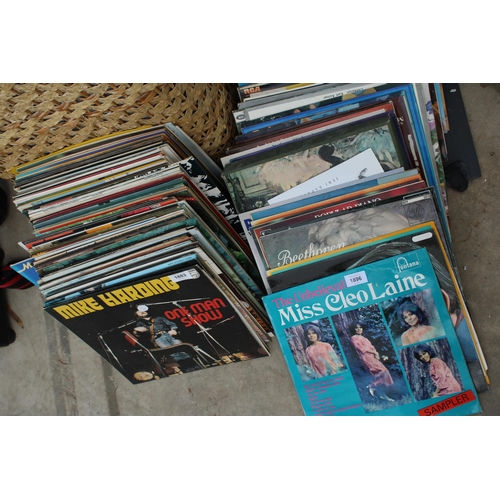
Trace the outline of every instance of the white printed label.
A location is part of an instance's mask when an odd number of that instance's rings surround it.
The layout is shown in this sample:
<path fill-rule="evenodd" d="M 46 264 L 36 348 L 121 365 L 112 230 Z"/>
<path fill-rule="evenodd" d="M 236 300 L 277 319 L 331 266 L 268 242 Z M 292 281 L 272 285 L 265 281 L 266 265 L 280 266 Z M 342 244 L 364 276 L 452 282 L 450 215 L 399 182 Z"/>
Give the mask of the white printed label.
<path fill-rule="evenodd" d="M 344 276 L 347 287 L 357 286 L 358 285 L 363 283 L 367 283 L 367 278 L 366 273 L 365 271 L 361 271 L 356 273 Z"/>
<path fill-rule="evenodd" d="M 200 276 L 198 272 L 194 269 L 186 271 L 185 271 L 171 275 L 169 275 L 169 276 L 173 282 L 184 281 L 182 280 L 192 279 L 196 279 Z"/>

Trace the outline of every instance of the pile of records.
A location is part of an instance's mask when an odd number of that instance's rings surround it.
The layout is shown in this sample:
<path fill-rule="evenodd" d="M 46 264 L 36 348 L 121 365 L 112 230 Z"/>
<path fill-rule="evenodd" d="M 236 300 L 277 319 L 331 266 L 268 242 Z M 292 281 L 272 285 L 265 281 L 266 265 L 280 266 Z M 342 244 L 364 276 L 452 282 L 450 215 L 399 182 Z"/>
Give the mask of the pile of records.
<path fill-rule="evenodd" d="M 221 161 L 224 168 L 222 176 L 241 222 L 267 294 L 263 300 L 306 415 L 368 415 L 467 414 L 481 411 L 476 393 L 488 390 L 487 365 L 465 301 L 453 254 L 441 150 L 432 103 L 432 84 L 240 84 L 239 93 L 241 101 L 233 114 L 240 134 Z"/>
<path fill-rule="evenodd" d="M 272 333 L 262 301 L 263 289 L 260 276 L 221 178 L 221 169 L 179 128 L 170 124 L 146 127 L 85 142 L 15 168 L 15 206 L 30 219 L 34 237 L 20 243 L 29 254 L 29 258 L 13 266 L 38 286 L 43 297 L 45 310 L 97 351 L 131 382 L 138 383 L 270 355 L 267 346 Z"/>

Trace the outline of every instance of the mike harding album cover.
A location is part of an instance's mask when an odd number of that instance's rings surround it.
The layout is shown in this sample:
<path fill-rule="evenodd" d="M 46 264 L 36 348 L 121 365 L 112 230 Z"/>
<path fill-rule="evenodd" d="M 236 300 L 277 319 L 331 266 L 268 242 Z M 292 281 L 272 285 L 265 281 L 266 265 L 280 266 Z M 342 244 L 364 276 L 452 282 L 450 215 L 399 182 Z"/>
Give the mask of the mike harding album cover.
<path fill-rule="evenodd" d="M 45 310 L 100 354 L 132 383 L 139 383 L 182 374 L 194 371 L 267 356 L 268 350 L 255 332 L 251 317 L 244 307 L 225 293 L 214 277 L 194 261 L 156 274 L 146 271 L 143 276 L 129 277 L 96 288 L 95 292 L 85 294 L 75 300 L 47 303 Z"/>

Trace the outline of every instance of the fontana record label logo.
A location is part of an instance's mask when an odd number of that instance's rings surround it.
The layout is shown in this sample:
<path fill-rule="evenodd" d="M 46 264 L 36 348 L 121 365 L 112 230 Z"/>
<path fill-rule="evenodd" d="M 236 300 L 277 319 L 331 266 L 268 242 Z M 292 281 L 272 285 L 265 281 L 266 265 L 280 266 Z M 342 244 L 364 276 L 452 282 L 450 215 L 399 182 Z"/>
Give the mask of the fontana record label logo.
<path fill-rule="evenodd" d="M 395 265 L 399 272 L 420 267 L 421 265 L 416 253 L 412 252 L 399 257 L 395 261 Z"/>

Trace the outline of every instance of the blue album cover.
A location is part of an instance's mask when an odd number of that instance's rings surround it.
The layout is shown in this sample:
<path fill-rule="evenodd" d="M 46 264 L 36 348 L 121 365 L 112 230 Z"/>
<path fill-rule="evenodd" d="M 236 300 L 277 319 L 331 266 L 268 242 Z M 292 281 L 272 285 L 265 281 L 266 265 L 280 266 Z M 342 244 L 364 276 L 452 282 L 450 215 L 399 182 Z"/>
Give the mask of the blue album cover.
<path fill-rule="evenodd" d="M 263 300 L 306 415 L 377 416 L 406 416 L 467 415 L 481 412 L 481 407 L 427 251 L 422 248 L 336 274 L 266 296 Z"/>
<path fill-rule="evenodd" d="M 33 264 L 35 259 L 31 257 L 24 260 L 10 265 L 11 268 L 15 271 L 38 287 L 40 278 Z"/>

